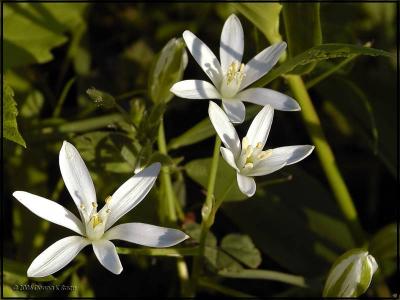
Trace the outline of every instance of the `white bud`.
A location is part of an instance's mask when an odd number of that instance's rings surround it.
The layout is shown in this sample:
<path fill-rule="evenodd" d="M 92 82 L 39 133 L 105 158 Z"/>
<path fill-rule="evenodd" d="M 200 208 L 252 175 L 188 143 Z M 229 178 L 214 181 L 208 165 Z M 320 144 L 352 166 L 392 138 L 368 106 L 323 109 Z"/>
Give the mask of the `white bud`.
<path fill-rule="evenodd" d="M 323 294 L 324 297 L 357 297 L 363 294 L 367 290 L 370 285 L 372 278 L 378 267 L 378 266 L 373 256 L 363 249 L 352 249 L 338 258 L 332 267 L 327 278 L 324 289 Z"/>

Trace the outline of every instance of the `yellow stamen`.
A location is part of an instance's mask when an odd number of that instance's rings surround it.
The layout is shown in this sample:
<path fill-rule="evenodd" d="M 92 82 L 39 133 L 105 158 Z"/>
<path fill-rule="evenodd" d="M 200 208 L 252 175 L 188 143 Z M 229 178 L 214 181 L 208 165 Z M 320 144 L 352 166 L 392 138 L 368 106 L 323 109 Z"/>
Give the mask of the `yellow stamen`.
<path fill-rule="evenodd" d="M 247 163 L 246 163 L 244 167 L 244 168 L 249 169 L 253 168 L 253 163 L 249 163 L 251 162 Z"/>
<path fill-rule="evenodd" d="M 93 202 L 91 203 L 93 208 L 96 208 L 97 207 L 97 203 L 95 202 Z"/>
<path fill-rule="evenodd" d="M 271 150 L 263 151 L 258 155 L 258 159 L 263 160 L 271 156 L 272 154 L 272 150 L 270 149 Z"/>
<path fill-rule="evenodd" d="M 256 146 L 256 148 L 261 149 L 262 149 L 262 143 L 260 142 L 258 142 Z"/>
<path fill-rule="evenodd" d="M 90 222 L 92 222 L 92 225 L 94 229 L 95 227 L 103 222 L 101 218 L 100 218 L 98 214 L 95 214 L 91 217 Z"/>
<path fill-rule="evenodd" d="M 105 200 L 105 203 L 108 204 L 112 199 L 112 197 L 111 196 L 107 196 Z"/>

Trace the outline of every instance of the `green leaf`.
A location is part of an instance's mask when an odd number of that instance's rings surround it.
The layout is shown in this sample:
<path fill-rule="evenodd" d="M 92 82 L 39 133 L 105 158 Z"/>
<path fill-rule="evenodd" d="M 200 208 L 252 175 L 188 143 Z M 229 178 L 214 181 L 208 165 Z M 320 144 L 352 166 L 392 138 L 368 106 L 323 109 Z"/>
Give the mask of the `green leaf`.
<path fill-rule="evenodd" d="M 72 30 L 76 26 L 82 21 L 82 13 L 87 5 L 86 3 L 37 3 L 33 4 L 29 3 L 6 3 L 3 10 L 5 10 L 3 27 L 4 33 L 4 58 L 5 69 L 35 63 L 44 63 L 54 59 L 51 50 L 54 48 L 61 45 L 67 41 L 67 37 L 63 33 L 68 30 Z"/>
<path fill-rule="evenodd" d="M 207 117 L 189 129 L 179 136 L 175 138 L 171 139 L 168 145 L 168 149 L 176 149 L 182 147 L 191 145 L 204 140 L 215 135 L 215 130 L 208 117 Z M 255 105 L 246 107 L 246 121 L 251 120 L 259 111 L 262 107 Z"/>
<path fill-rule="evenodd" d="M 23 138 L 19 132 L 16 118 L 18 114 L 18 112 L 14 98 L 14 93 L 12 89 L 4 79 L 3 81 L 3 98 L 4 102 L 3 111 L 3 134 L 5 138 L 18 144 L 26 148 L 26 144 Z"/>
<path fill-rule="evenodd" d="M 217 173 L 214 193 L 216 200 L 221 201 L 232 201 L 243 200 L 247 198 L 247 196 L 240 192 L 237 184 L 236 175 L 236 171 L 230 166 L 226 163 L 224 159 L 220 158 Z M 206 158 L 204 159 L 200 159 L 194 160 L 190 162 L 185 165 L 185 169 L 189 177 L 205 188 L 207 188 L 208 178 L 210 171 L 212 159 L 210 158 Z"/>
<path fill-rule="evenodd" d="M 258 28 L 264 35 L 268 41 L 272 44 L 282 41 L 282 38 L 279 32 L 279 17 L 282 7 L 282 5 L 278 3 L 231 3 L 231 7 L 232 6 L 242 14 Z"/>
<path fill-rule="evenodd" d="M 222 239 L 220 248 L 227 253 L 235 258 L 242 263 L 251 268 L 257 268 L 261 264 L 262 260 L 260 251 L 256 248 L 252 241 L 250 237 L 246 235 L 236 234 L 229 234 Z"/>
<path fill-rule="evenodd" d="M 289 57 L 294 57 L 299 54 L 310 48 L 322 44 L 322 35 L 320 21 L 320 3 L 295 3 L 283 3 L 283 13 L 287 40 L 289 52 Z M 299 74 L 308 73 L 315 67 L 316 63 L 313 63 L 306 66 L 299 67 L 294 70 L 294 73 Z"/>
<path fill-rule="evenodd" d="M 210 118 L 206 118 L 201 121 L 178 137 L 171 139 L 168 145 L 168 149 L 176 149 L 185 146 L 191 145 L 204 140 L 214 135 L 215 131 L 209 119 Z"/>
<path fill-rule="evenodd" d="M 343 57 L 348 57 L 356 54 L 360 55 L 377 56 L 384 56 L 389 57 L 393 55 L 383 50 L 349 44 L 321 44 L 305 51 L 302 53 L 288 60 L 278 67 L 272 70 L 265 76 L 254 84 L 253 87 L 257 86 L 259 87 L 264 86 L 276 78 L 292 71 L 298 66 L 304 66 L 308 64 L 324 60 Z"/>
<path fill-rule="evenodd" d="M 156 58 L 155 62 L 150 72 L 149 85 L 149 93 L 151 100 L 155 103 L 168 103 L 174 95 L 169 91 L 173 84 L 181 80 L 185 69 L 187 65 L 188 59 L 185 48 L 185 44 L 182 39 L 172 38 L 164 47 Z"/>

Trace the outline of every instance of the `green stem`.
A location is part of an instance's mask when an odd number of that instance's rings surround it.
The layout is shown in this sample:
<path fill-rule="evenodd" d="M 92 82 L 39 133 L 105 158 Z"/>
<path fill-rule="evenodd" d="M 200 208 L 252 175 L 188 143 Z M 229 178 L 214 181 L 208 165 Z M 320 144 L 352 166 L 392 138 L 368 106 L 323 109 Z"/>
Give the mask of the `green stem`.
<path fill-rule="evenodd" d="M 177 216 L 175 206 L 176 201 L 175 200 L 175 195 L 173 189 L 172 183 L 168 167 L 162 167 L 161 172 L 161 184 L 164 190 L 166 195 L 165 202 L 165 210 L 166 211 L 162 210 L 164 215 L 164 211 L 165 213 L 169 224 L 176 224 L 177 220 Z M 165 136 L 163 120 L 160 123 L 158 135 L 158 145 L 160 153 L 165 154 L 163 155 L 168 155 Z M 164 202 L 164 199 L 160 200 Z"/>
<path fill-rule="evenodd" d="M 221 271 L 217 274 L 224 277 L 243 279 L 255 279 L 268 280 L 277 281 L 297 286 L 302 287 L 307 287 L 304 277 L 285 273 L 269 270 L 253 269 L 255 270 L 242 270 L 238 272 Z"/>
<path fill-rule="evenodd" d="M 192 277 L 192 289 L 193 297 L 196 293 L 197 283 L 201 272 L 201 268 L 205 251 L 206 238 L 209 230 L 212 225 L 213 221 L 212 216 L 215 215 L 213 204 L 214 204 L 214 191 L 217 172 L 218 168 L 220 147 L 221 145 L 221 141 L 217 134 L 215 141 L 214 149 L 209 178 L 207 189 L 207 194 L 205 202 L 202 209 L 202 219 L 200 235 L 199 244 L 199 255 L 195 257 L 193 262 Z"/>
<path fill-rule="evenodd" d="M 288 83 L 295 97 L 298 101 L 301 107 L 302 116 L 310 136 L 313 142 L 316 147 L 316 151 L 320 161 L 336 200 L 341 210 L 349 225 L 357 244 L 362 244 L 364 240 L 364 233 L 358 219 L 358 215 L 349 192 L 336 163 L 334 155 L 326 138 L 324 133 L 318 116 L 307 90 L 301 77 L 297 75 L 288 75 L 287 77 Z"/>
<path fill-rule="evenodd" d="M 131 248 L 117 247 L 117 253 L 127 255 L 133 255 L 156 256 L 167 256 L 172 257 L 193 256 L 197 256 L 199 252 L 199 247 L 183 248 Z"/>

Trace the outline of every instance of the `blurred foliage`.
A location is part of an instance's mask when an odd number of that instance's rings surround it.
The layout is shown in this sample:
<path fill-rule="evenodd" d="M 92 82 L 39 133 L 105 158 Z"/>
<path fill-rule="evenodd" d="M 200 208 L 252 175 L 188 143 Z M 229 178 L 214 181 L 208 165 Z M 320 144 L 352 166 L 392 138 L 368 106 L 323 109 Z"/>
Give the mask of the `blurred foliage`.
<path fill-rule="evenodd" d="M 396 7 L 394 3 L 284 3 L 172 3 L 166 4 L 128 3 L 5 3 L 4 7 L 3 38 L 3 133 L 4 223 L 5 227 L 3 284 L 5 296 L 16 297 L 47 296 L 51 297 L 136 296 L 173 297 L 179 295 L 179 280 L 175 257 L 130 255 L 121 256 L 125 271 L 117 277 L 104 270 L 90 251 L 83 251 L 69 266 L 40 282 L 26 277 L 26 271 L 33 258 L 58 238 L 66 236 L 68 231 L 39 219 L 16 202 L 11 195 L 14 190 L 24 190 L 57 201 L 72 211 L 76 210 L 62 182 L 58 164 L 58 154 L 63 140 L 71 141 L 79 150 L 92 175 L 99 199 L 104 199 L 139 169 L 157 160 L 167 167 L 172 184 L 178 221 L 174 226 L 183 229 L 192 237 L 182 247 L 197 245 L 200 230 L 199 223 L 211 161 L 213 129 L 207 117 L 207 101 L 194 101 L 173 97 L 169 90 L 173 83 L 182 79 L 205 78 L 202 70 L 186 52 L 181 36 L 184 30 L 192 30 L 217 54 L 222 25 L 230 13 L 237 13 L 243 25 L 245 34 L 244 62 L 272 43 L 283 41 L 288 42 L 288 56 L 254 85 L 270 87 L 286 93 L 285 76 L 291 73 L 302 74 L 352 196 L 367 234 L 369 251 L 378 260 L 379 270 L 391 289 L 395 288 L 397 228 L 394 223 L 397 183 L 396 79 Z M 224 200 L 206 244 L 206 266 L 200 281 L 204 283 L 199 296 L 236 295 L 319 297 L 330 267 L 339 255 L 357 246 L 344 219 L 334 201 L 320 166 L 314 154 L 299 165 L 257 180 L 257 194 L 249 200 L 238 191 L 235 171 L 220 158 L 214 201 Z M 310 143 L 298 114 L 276 112 L 267 147 Z M 166 185 L 158 181 L 150 194 L 125 220 L 165 225 Z M 76 290 L 57 292 L 34 292 L 13 290 L 15 284 L 49 284 L 78 286 Z M 157 148 L 161 121 L 165 127 L 167 152 Z M 259 110 L 258 106 L 248 105 L 246 118 L 248 122 Z M 284 36 L 287 25 L 294 29 L 296 36 Z M 244 134 L 249 124 L 237 126 L 239 135 Z M 376 296 L 372 290 L 367 296 Z M 190 265 L 191 257 L 184 260 Z"/>

